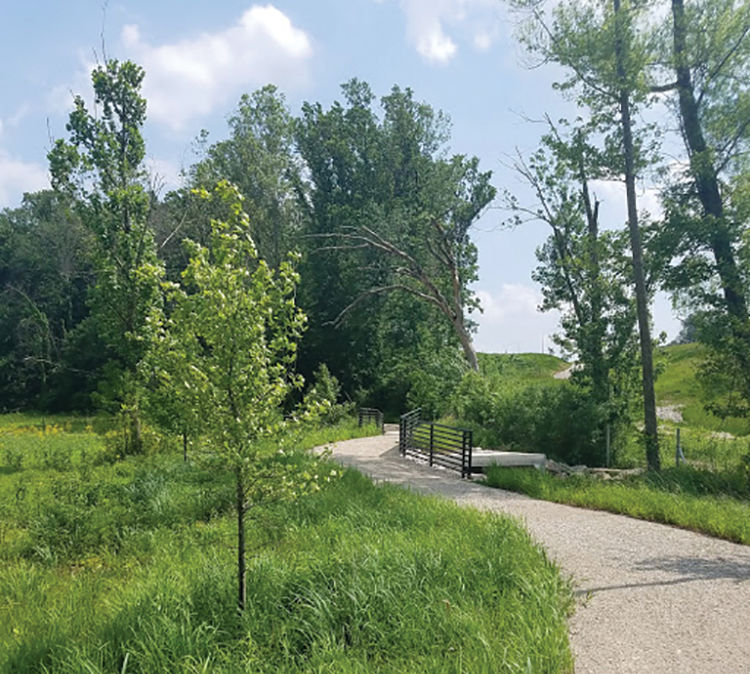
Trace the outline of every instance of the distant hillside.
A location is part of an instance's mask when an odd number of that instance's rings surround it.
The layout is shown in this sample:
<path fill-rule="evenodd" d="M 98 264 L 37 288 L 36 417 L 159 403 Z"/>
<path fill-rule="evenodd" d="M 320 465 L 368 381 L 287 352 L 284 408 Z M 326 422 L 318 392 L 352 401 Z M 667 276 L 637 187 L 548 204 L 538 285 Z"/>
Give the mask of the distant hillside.
<path fill-rule="evenodd" d="M 493 354 L 479 353 L 478 357 L 481 371 L 484 375 L 490 377 L 501 376 L 507 381 L 528 381 L 549 379 L 557 372 L 568 367 L 568 363 L 560 358 L 551 355 L 531 353 L 521 354 Z"/>
<path fill-rule="evenodd" d="M 703 390 L 695 377 L 705 350 L 699 343 L 690 344 L 674 345 L 659 348 L 655 354 L 658 371 L 655 388 L 657 403 L 660 407 L 673 406 L 681 413 L 685 424 L 717 431 L 726 431 L 736 435 L 746 435 L 750 430 L 749 420 L 732 418 L 722 420 L 708 413 L 704 408 Z M 493 354 L 479 353 L 478 358 L 482 373 L 490 377 L 501 377 L 505 382 L 516 383 L 549 380 L 556 373 L 569 367 L 569 363 L 553 355 L 529 353 L 525 354 Z"/>
<path fill-rule="evenodd" d="M 722 420 L 708 413 L 704 408 L 704 399 L 705 393 L 696 377 L 704 352 L 704 347 L 696 342 L 688 344 L 674 345 L 658 348 L 656 355 L 656 364 L 659 371 L 655 386 L 657 404 L 661 406 L 679 406 L 685 424 L 692 426 L 698 426 L 712 430 L 726 431 L 738 435 L 748 434 L 748 420 L 733 418 Z"/>

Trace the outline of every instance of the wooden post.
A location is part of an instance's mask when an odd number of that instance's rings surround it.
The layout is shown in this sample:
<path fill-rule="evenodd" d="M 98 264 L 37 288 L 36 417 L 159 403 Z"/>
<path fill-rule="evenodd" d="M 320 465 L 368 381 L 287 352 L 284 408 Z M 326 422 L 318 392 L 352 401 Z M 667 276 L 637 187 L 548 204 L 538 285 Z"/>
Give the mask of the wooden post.
<path fill-rule="evenodd" d="M 432 466 L 433 464 L 434 440 L 434 424 L 430 424 L 430 429 L 429 452 L 429 465 Z"/>

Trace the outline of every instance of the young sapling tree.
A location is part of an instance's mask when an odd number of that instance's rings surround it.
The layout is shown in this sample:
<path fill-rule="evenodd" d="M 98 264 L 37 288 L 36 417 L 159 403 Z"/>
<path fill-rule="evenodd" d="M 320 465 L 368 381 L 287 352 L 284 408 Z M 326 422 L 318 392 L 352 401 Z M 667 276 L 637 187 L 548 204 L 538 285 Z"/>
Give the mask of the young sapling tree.
<path fill-rule="evenodd" d="M 298 278 L 291 259 L 280 263 L 276 271 L 258 257 L 237 190 L 223 181 L 212 192 L 198 191 L 201 197 L 223 201 L 230 216 L 227 221 L 212 220 L 210 246 L 187 241 L 191 257 L 180 286 L 173 285 L 168 294 L 174 310 L 160 329 L 156 353 L 158 377 L 174 392 L 188 424 L 199 422 L 204 450 L 213 464 L 233 472 L 236 488 L 238 607 L 243 611 L 246 601 L 245 518 L 253 506 L 271 499 L 288 498 L 317 487 L 320 473 L 296 471 L 279 450 L 279 444 L 296 423 L 284 419 L 281 406 L 291 391 L 301 388 L 302 378 L 293 372 L 297 347 L 306 319 L 295 303 L 294 292 Z"/>

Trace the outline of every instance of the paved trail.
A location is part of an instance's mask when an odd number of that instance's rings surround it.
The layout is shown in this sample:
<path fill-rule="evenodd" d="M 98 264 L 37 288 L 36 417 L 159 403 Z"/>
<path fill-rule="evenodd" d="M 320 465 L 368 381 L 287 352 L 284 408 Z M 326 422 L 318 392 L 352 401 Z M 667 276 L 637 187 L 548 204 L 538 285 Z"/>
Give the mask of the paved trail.
<path fill-rule="evenodd" d="M 395 449 L 397 434 L 341 442 L 334 446 L 333 456 L 339 462 L 356 468 L 375 479 L 405 486 L 422 493 L 441 494 L 458 503 L 517 516 L 575 582 L 578 606 L 570 625 L 571 642 L 578 673 L 610 674 L 615 672 L 689 674 L 738 674 L 750 672 L 750 548 L 683 530 L 621 516 L 535 500 L 522 495 L 481 486 L 446 471 L 431 469 L 400 457 Z"/>

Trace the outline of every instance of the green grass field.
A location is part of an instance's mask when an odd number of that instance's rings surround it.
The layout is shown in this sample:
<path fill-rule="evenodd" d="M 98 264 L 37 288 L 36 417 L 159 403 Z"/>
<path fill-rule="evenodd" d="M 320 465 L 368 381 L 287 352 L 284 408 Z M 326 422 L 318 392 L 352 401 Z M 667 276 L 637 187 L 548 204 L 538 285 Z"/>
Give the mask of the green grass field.
<path fill-rule="evenodd" d="M 500 377 L 504 382 L 513 383 L 519 382 L 548 381 L 555 373 L 568 367 L 568 363 L 558 357 L 547 354 L 526 353 L 522 354 L 493 354 L 479 353 L 478 357 L 481 373 L 488 377 Z"/>
<path fill-rule="evenodd" d="M 667 523 L 750 545 L 750 442 L 747 419 L 719 419 L 704 409 L 704 394 L 696 375 L 703 357 L 703 348 L 696 343 L 659 348 L 656 355 L 659 373 L 656 383 L 657 405 L 672 406 L 682 414 L 682 420 L 660 420 L 659 427 L 662 472 L 632 477 L 622 481 L 605 481 L 584 475 L 562 478 L 530 470 L 492 469 L 487 479 L 488 485 L 522 492 L 537 498 L 625 514 L 644 519 Z M 507 367 L 511 383 L 539 381 L 552 376 L 556 363 L 535 353 L 512 356 L 485 356 L 484 367 L 494 361 L 498 375 Z M 619 438 L 614 449 L 615 465 L 624 468 L 643 467 L 646 463 L 641 433 L 634 427 L 626 436 Z M 680 443 L 687 463 L 677 467 L 675 454 L 678 428 L 680 432 Z M 510 357 L 514 366 L 506 365 Z M 565 367 L 561 360 L 558 367 Z"/>
<path fill-rule="evenodd" d="M 123 457 L 113 453 L 106 436 L 95 433 L 91 424 L 65 419 L 47 420 L 14 417 L 1 420 L 0 470 L 0 671 L 5 672 L 363 672 L 564 672 L 573 670 L 565 622 L 572 605 L 570 588 L 554 566 L 516 523 L 387 486 L 377 486 L 351 470 L 312 497 L 253 510 L 249 522 L 248 609 L 240 616 L 235 609 L 235 550 L 232 476 L 182 460 L 180 451 L 165 444 L 144 455 Z M 301 442 L 305 447 L 366 432 L 351 423 L 307 435 Z"/>
<path fill-rule="evenodd" d="M 684 422 L 684 426 L 692 428 L 701 428 L 712 431 L 722 431 L 737 435 L 747 435 L 750 430 L 747 419 L 729 418 L 721 419 L 707 412 L 704 405 L 704 395 L 700 384 L 695 375 L 703 358 L 704 348 L 698 343 L 685 344 L 662 347 L 656 351 L 656 362 L 660 371 L 656 380 L 655 389 L 658 405 L 676 405 L 680 407 Z"/>

